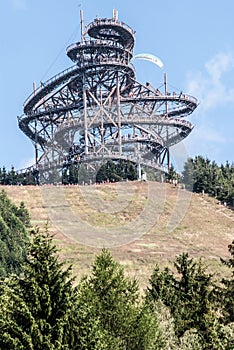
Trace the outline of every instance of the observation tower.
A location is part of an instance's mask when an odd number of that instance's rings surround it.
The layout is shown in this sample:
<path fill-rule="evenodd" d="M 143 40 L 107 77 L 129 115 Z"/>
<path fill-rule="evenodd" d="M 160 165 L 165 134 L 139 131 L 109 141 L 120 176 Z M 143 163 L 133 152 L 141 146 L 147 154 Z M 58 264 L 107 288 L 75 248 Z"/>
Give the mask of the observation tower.
<path fill-rule="evenodd" d="M 126 24 L 118 20 L 117 10 L 113 10 L 113 18 L 97 18 L 83 29 L 83 15 L 81 10 L 81 41 L 68 46 L 66 52 L 68 57 L 73 61 L 74 65 L 49 79 L 38 88 L 28 97 L 23 106 L 23 115 L 18 118 L 19 127 L 33 142 L 35 149 L 35 168 L 40 171 L 41 178 L 47 179 L 54 170 L 60 172 L 64 168 L 76 163 L 78 167 L 84 165 L 93 169 L 97 169 L 108 160 L 117 161 L 121 159 L 132 162 L 143 167 L 148 167 L 165 172 L 170 163 L 170 156 L 169 149 L 189 135 L 194 126 L 185 118 L 193 112 L 198 104 L 197 100 L 193 97 L 183 93 L 168 92 L 165 74 L 162 90 L 154 88 L 148 83 L 144 85 L 136 80 L 136 72 L 132 62 L 135 39 L 135 32 Z"/>

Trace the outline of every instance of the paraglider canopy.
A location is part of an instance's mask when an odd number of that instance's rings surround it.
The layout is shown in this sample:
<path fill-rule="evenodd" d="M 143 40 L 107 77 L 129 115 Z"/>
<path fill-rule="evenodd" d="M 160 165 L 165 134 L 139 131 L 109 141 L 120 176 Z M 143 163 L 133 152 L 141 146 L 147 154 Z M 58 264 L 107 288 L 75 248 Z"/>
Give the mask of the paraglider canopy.
<path fill-rule="evenodd" d="M 136 55 L 130 60 L 139 59 L 146 60 L 151 62 L 155 64 L 161 68 L 165 67 L 164 66 L 163 62 L 156 56 L 152 54 L 146 53 L 141 53 Z"/>

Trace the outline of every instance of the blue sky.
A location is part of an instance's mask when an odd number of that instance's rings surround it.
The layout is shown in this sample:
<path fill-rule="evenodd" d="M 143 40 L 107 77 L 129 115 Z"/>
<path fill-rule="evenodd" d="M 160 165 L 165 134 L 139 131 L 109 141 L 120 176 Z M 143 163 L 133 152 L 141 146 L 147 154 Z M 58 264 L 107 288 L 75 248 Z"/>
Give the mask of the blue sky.
<path fill-rule="evenodd" d="M 116 0 L 85 1 L 67 0 L 1 0 L 0 5 L 1 18 L 0 25 L 0 41 L 1 45 L 0 64 L 0 167 L 4 165 L 9 169 L 13 164 L 17 170 L 33 163 L 34 151 L 32 143 L 18 128 L 17 115 L 21 115 L 23 103 L 32 91 L 34 80 L 37 85 L 73 64 L 67 57 L 65 52 L 68 45 L 80 40 L 79 10 L 83 8 L 85 24 L 89 23 L 96 17 L 112 17 L 112 9 L 117 9 L 119 13 L 119 20 L 124 21 L 136 31 L 136 43 L 134 53 L 151 53 L 161 58 L 164 63 L 164 71 L 147 61 L 135 61 L 138 81 L 143 82 L 148 81 L 157 88 L 163 81 L 163 73 L 167 72 L 168 90 L 185 92 L 198 98 L 200 103 L 195 113 L 188 119 L 196 126 L 184 143 L 173 149 L 174 158 L 179 161 L 181 154 L 188 156 L 202 155 L 220 164 L 234 161 L 233 151 L 234 147 L 234 24 L 233 16 L 234 10 L 234 0 L 213 1 L 209 0 L 180 0 L 176 2 L 171 0 L 156 1 Z"/>

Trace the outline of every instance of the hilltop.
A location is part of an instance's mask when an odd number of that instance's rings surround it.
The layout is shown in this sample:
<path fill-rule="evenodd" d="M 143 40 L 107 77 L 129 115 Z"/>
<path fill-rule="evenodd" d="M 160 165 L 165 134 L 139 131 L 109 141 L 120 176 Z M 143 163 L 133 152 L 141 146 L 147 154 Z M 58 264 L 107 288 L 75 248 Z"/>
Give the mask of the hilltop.
<path fill-rule="evenodd" d="M 100 185 L 76 186 L 1 186 L 7 193 L 10 198 L 16 205 L 23 201 L 30 212 L 32 224 L 43 228 L 48 223 L 49 230 L 54 236 L 55 241 L 60 251 L 61 258 L 73 266 L 74 274 L 80 277 L 89 270 L 95 254 L 100 252 L 101 247 L 107 245 L 115 259 L 124 265 L 127 272 L 132 276 L 136 276 L 141 286 L 145 285 L 152 271 L 155 262 L 164 265 L 180 253 L 185 252 L 196 258 L 204 257 L 210 271 L 218 275 L 225 272 L 224 267 L 220 265 L 219 258 L 229 256 L 227 247 L 234 238 L 234 212 L 218 203 L 216 199 L 207 195 L 195 194 L 169 184 L 162 184 L 155 182 L 141 182 L 108 183 Z"/>

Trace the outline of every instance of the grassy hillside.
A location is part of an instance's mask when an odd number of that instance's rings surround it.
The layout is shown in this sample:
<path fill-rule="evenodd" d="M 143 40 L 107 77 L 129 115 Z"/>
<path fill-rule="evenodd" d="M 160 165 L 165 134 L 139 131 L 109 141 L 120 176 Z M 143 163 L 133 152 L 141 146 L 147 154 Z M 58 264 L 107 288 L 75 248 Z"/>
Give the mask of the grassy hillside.
<path fill-rule="evenodd" d="M 30 213 L 33 225 L 43 227 L 48 222 L 50 232 L 55 235 L 55 241 L 59 248 L 61 257 L 74 266 L 74 273 L 79 277 L 88 271 L 94 256 L 104 246 L 109 247 L 114 257 L 125 266 L 127 272 L 138 279 L 142 288 L 146 283 L 151 274 L 155 261 L 164 266 L 169 259 L 173 260 L 175 256 L 182 252 L 186 252 L 195 257 L 205 257 L 210 270 L 218 275 L 226 272 L 219 262 L 219 257 L 228 257 L 228 244 L 234 239 L 234 212 L 218 204 L 216 200 L 205 195 L 192 194 L 180 188 L 167 184 L 161 184 L 153 182 L 127 182 L 123 183 L 83 186 L 45 186 L 41 187 L 27 186 L 1 186 L 7 193 L 13 202 L 18 204 L 23 200 Z"/>

